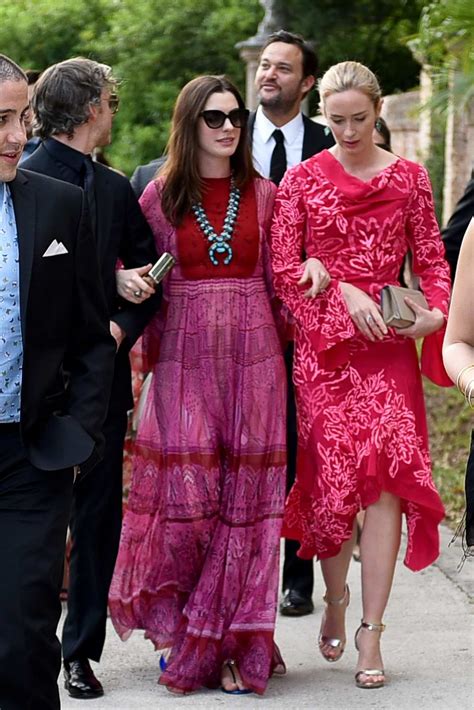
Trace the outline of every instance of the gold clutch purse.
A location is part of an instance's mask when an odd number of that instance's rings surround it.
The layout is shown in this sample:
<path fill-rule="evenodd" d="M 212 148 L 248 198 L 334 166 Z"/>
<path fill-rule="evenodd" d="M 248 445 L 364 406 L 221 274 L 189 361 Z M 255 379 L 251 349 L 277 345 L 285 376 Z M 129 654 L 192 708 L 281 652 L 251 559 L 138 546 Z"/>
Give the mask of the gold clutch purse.
<path fill-rule="evenodd" d="M 426 300 L 421 291 L 390 285 L 384 287 L 381 292 L 381 303 L 383 320 L 387 326 L 398 328 L 405 328 L 410 326 L 415 322 L 416 318 L 414 311 L 406 304 L 404 299 L 407 296 L 423 308 L 429 308 Z"/>

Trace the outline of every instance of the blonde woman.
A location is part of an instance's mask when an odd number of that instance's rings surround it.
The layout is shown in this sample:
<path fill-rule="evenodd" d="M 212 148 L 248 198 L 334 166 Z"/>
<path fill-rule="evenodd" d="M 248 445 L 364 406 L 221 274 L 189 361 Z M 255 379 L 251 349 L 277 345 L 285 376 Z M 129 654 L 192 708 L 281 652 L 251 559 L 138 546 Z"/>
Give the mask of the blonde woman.
<path fill-rule="evenodd" d="M 426 169 L 375 146 L 372 133 L 381 108 L 381 91 L 374 73 L 358 62 L 343 62 L 330 68 L 319 83 L 323 111 L 337 144 L 287 172 L 277 194 L 272 232 L 272 256 L 276 291 L 296 318 L 294 377 L 299 420 L 299 450 L 297 479 L 287 501 L 283 534 L 302 543 L 298 554 L 304 559 L 319 556 L 326 585 L 325 608 L 318 645 L 325 660 L 335 662 L 342 657 L 346 642 L 344 619 L 350 596 L 346 578 L 352 552 L 356 514 L 360 508 L 367 510 L 361 541 L 362 584 L 362 622 L 355 639 L 359 654 L 356 670 L 357 687 L 375 689 L 386 682 L 379 644 L 399 547 L 402 512 L 407 516 L 408 536 L 405 564 L 414 571 L 428 566 L 439 554 L 438 525 L 445 513 L 432 479 L 423 396 L 415 340 L 424 337 L 422 364 L 425 371 L 441 383 L 449 383 L 441 362 L 441 340 L 450 289 L 448 268 L 433 209 L 432 193 Z M 407 299 L 416 314 L 415 324 L 402 330 L 387 329 L 380 312 L 380 292 L 386 284 L 397 284 L 402 261 L 409 248 L 414 255 L 414 268 L 430 307 L 424 309 Z M 302 272 L 301 253 L 308 257 L 305 267 L 317 288 L 328 271 L 332 281 L 314 298 L 308 298 L 298 284 Z"/>

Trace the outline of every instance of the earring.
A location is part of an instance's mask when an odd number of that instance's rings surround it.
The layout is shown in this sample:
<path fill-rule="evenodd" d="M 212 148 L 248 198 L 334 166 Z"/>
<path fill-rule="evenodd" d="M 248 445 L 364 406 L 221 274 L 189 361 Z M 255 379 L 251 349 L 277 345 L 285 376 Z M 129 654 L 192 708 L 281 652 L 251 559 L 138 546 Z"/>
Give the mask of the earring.
<path fill-rule="evenodd" d="M 375 128 L 379 133 L 382 129 L 382 125 L 383 125 L 379 117 L 375 121 Z"/>

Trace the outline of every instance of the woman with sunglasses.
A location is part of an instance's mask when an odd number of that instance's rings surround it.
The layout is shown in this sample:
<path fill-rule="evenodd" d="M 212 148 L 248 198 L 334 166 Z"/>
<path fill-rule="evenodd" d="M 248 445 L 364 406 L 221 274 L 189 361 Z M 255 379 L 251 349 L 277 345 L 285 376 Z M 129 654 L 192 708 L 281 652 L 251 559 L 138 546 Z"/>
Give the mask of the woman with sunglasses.
<path fill-rule="evenodd" d="M 163 306 L 144 334 L 144 357 L 153 363 L 153 380 L 137 434 L 132 486 L 123 526 L 120 550 L 110 594 L 110 612 L 119 635 L 125 639 L 134 628 L 143 628 L 157 649 L 169 649 L 161 657 L 161 682 L 172 692 L 185 693 L 203 686 L 218 687 L 229 693 L 264 692 L 271 671 L 284 672 L 284 666 L 273 640 L 277 599 L 279 541 L 285 493 L 285 378 L 282 352 L 272 311 L 272 284 L 267 240 L 275 189 L 272 183 L 259 177 L 253 168 L 247 140 L 247 111 L 237 89 L 224 77 L 202 76 L 188 83 L 179 94 L 174 112 L 167 160 L 158 178 L 147 187 L 141 199 L 142 209 L 153 230 L 159 252 L 168 251 L 176 258 L 176 265 L 165 280 Z"/>

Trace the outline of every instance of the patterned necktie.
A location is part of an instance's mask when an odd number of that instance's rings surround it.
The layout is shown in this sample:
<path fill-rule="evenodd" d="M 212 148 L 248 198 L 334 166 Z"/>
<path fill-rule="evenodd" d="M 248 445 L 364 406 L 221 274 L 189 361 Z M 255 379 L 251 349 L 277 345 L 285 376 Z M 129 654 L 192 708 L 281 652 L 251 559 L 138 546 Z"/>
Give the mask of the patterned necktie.
<path fill-rule="evenodd" d="M 275 129 L 272 136 L 275 140 L 275 146 L 271 157 L 270 170 L 270 178 L 274 183 L 278 185 L 283 177 L 287 167 L 287 162 L 286 153 L 284 145 L 284 133 L 279 129 Z"/>
<path fill-rule="evenodd" d="M 84 188 L 88 204 L 93 235 L 96 236 L 96 230 L 97 216 L 96 207 L 95 184 L 94 166 L 90 157 L 86 156 L 84 160 Z"/>

